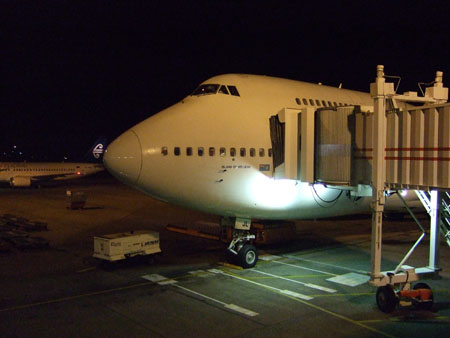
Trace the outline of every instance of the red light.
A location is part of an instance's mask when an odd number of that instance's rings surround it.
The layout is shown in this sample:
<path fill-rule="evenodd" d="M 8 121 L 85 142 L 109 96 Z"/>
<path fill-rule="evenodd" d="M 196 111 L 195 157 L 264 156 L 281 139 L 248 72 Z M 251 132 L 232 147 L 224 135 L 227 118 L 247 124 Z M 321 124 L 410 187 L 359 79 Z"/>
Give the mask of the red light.
<path fill-rule="evenodd" d="M 76 172 L 77 175 L 81 175 L 81 172 L 79 171 Z"/>

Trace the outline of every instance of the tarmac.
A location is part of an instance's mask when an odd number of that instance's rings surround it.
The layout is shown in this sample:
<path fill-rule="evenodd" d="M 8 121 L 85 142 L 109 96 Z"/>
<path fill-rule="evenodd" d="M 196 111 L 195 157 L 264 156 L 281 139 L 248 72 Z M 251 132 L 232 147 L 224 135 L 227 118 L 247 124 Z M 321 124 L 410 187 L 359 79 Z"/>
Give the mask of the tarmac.
<path fill-rule="evenodd" d="M 0 257 L 0 337 L 305 337 L 446 337 L 450 329 L 450 249 L 445 242 L 441 242 L 440 261 L 441 271 L 439 279 L 426 280 L 435 294 L 432 310 L 421 310 L 405 303 L 389 314 L 379 311 L 375 299 L 376 288 L 367 283 L 370 266 L 371 215 L 295 222 L 296 236 L 290 242 L 259 247 L 260 260 L 255 268 L 244 270 L 227 263 L 226 243 L 166 231 L 168 223 L 191 227 L 217 227 L 219 217 L 173 206 L 150 198 L 119 183 L 105 173 L 94 177 L 28 189 L 0 188 L 0 215 L 19 218 L 27 224 L 40 224 L 40 229 L 21 228 L 27 237 L 43 238 L 49 246 L 21 247 L 6 239 Z M 93 236 L 140 229 L 160 231 L 162 254 L 151 264 L 136 259 L 110 267 L 93 258 Z M 420 235 L 419 227 L 408 217 L 402 220 L 384 220 L 383 225 L 383 270 L 393 269 Z M 428 235 L 406 263 L 419 268 L 428 264 Z M 84 209 L 72 210 L 67 208 L 67 190 L 86 193 L 87 200 Z M 428 228 L 426 214 L 418 218 Z"/>

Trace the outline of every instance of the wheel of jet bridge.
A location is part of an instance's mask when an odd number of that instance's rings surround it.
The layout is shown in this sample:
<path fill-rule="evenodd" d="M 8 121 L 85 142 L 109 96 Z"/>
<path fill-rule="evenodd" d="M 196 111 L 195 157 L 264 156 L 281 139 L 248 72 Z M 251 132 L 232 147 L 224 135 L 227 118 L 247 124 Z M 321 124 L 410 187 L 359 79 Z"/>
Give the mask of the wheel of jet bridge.
<path fill-rule="evenodd" d="M 378 287 L 376 295 L 376 300 L 378 308 L 383 312 L 388 313 L 392 312 L 395 308 L 397 304 L 398 300 L 394 291 L 393 287 L 390 285 L 386 285 L 384 286 Z"/>

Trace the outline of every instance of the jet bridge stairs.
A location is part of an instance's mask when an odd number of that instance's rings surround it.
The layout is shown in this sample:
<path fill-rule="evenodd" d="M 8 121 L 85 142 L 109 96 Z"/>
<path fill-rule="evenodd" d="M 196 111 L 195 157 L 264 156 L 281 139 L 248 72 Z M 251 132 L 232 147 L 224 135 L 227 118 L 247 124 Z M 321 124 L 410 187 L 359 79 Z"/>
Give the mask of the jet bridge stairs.
<path fill-rule="evenodd" d="M 450 248 L 450 192 L 439 192 L 442 194 L 440 214 L 439 221 L 439 226 L 441 234 L 446 241 Z M 432 211 L 431 196 L 430 192 L 420 190 L 416 190 L 417 195 L 421 201 L 427 213 L 431 215 Z"/>
<path fill-rule="evenodd" d="M 393 83 L 386 83 L 383 66 L 378 66 L 376 82 L 370 85 L 374 106 L 348 106 L 315 108 L 284 108 L 270 118 L 270 130 L 273 153 L 274 177 L 301 181 L 311 184 L 322 184 L 347 191 L 349 196 L 360 197 L 372 196 L 372 206 L 371 269 L 369 283 L 378 287 L 377 304 L 382 311 L 389 312 L 397 305 L 396 301 L 410 289 L 411 283 L 424 278 L 437 277 L 440 271 L 439 260 L 440 232 L 450 247 L 450 105 L 448 101 L 448 88 L 443 87 L 442 72 L 437 72 L 435 80 L 420 97 L 416 92 L 407 92 L 401 95 L 396 93 Z M 408 211 L 421 229 L 422 234 L 413 246 L 393 271 L 381 271 L 382 220 L 386 195 L 397 191 Z M 426 231 L 401 196 L 403 190 L 415 190 L 430 216 L 430 230 Z M 428 267 L 415 268 L 405 264 L 417 246 L 429 232 L 430 246 Z M 416 304 L 430 304 L 430 293 L 414 291 Z M 421 290 L 427 284 L 417 283 Z M 399 286 L 401 291 L 394 292 Z"/>

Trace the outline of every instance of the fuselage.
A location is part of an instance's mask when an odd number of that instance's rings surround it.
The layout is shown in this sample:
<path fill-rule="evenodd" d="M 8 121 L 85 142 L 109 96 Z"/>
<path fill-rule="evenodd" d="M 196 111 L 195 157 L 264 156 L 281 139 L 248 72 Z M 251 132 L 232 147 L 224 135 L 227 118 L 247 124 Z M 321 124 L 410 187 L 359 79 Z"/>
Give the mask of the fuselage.
<path fill-rule="evenodd" d="M 104 170 L 103 164 L 85 163 L 69 163 L 47 162 L 2 162 L 0 165 L 0 182 L 8 183 L 13 186 L 28 186 L 33 182 L 45 180 L 65 180 L 78 178 L 93 174 Z"/>
<path fill-rule="evenodd" d="M 369 94 L 360 92 L 290 80 L 263 76 L 230 74 L 214 77 L 204 82 L 195 92 L 178 103 L 154 115 L 131 128 L 111 143 L 105 154 L 104 162 L 108 170 L 120 180 L 155 198 L 186 207 L 224 216 L 263 219 L 301 219 L 327 217 L 370 211 L 370 198 L 352 198 L 345 191 L 327 188 L 321 185 L 310 185 L 296 180 L 274 179 L 269 119 L 283 108 L 328 107 L 343 105 L 356 105 L 371 106 L 373 102 Z"/>

